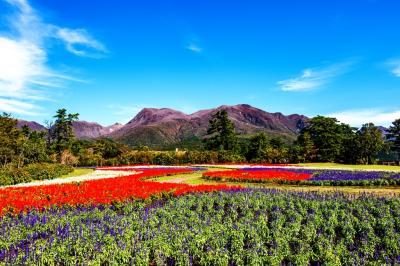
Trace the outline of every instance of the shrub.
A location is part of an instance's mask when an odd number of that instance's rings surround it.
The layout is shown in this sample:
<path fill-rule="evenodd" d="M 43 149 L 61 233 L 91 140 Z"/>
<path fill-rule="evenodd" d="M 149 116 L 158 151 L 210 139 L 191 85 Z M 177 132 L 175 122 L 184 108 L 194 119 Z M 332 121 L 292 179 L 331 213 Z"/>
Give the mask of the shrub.
<path fill-rule="evenodd" d="M 18 168 L 12 165 L 8 165 L 1 170 L 0 171 L 0 185 L 12 185 L 20 183 L 29 182 L 35 180 L 53 179 L 69 173 L 73 171 L 73 168 L 70 166 L 61 164 L 41 163 L 33 163 L 25 166 L 21 168 Z"/>

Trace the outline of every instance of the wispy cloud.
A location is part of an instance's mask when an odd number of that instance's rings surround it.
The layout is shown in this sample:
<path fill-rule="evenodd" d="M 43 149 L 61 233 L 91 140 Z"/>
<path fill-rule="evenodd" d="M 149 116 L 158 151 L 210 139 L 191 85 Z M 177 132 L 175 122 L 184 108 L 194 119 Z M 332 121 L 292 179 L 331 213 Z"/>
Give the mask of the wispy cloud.
<path fill-rule="evenodd" d="M 392 60 L 388 62 L 388 64 L 391 69 L 392 74 L 396 76 L 396 77 L 400 77 L 400 60 L 398 59 L 394 59 L 396 60 Z"/>
<path fill-rule="evenodd" d="M 194 53 L 202 53 L 204 50 L 204 46 L 203 48 L 202 42 L 198 35 L 192 33 L 186 36 L 185 37 L 185 44 L 184 48 Z"/>
<path fill-rule="evenodd" d="M 395 67 L 392 71 L 392 72 L 395 76 L 400 77 L 400 63 L 399 65 Z"/>
<path fill-rule="evenodd" d="M 322 67 L 304 69 L 301 74 L 297 77 L 292 78 L 279 81 L 277 83 L 282 91 L 304 91 L 316 89 L 332 81 L 332 79 L 349 71 L 351 65 L 354 63 L 349 61 L 343 63 L 333 64 L 328 66 Z"/>
<path fill-rule="evenodd" d="M 102 56 L 107 51 L 103 44 L 99 42 L 89 35 L 85 29 L 79 29 L 73 30 L 66 28 L 58 28 L 56 32 L 57 32 L 57 37 L 64 41 L 66 45 L 66 49 L 72 53 L 79 56 L 96 57 Z M 84 47 L 84 49 L 81 48 Z"/>
<path fill-rule="evenodd" d="M 36 115 L 35 111 L 33 110 L 37 109 L 33 104 L 20 101 L 16 100 L 0 98 L 0 106 L 2 111 L 10 113 L 17 113 L 25 115 Z"/>
<path fill-rule="evenodd" d="M 45 23 L 39 15 L 26 0 L 3 0 L 14 8 L 14 12 L 5 23 L 9 26 L 9 30 L 5 32 L 0 32 L 0 111 L 10 112 L 25 115 L 36 115 L 38 108 L 36 102 L 40 100 L 44 100 L 49 98 L 49 89 L 54 88 L 60 88 L 64 86 L 65 81 L 78 81 L 80 80 L 66 74 L 55 70 L 50 67 L 48 61 L 48 43 L 55 39 L 60 40 L 66 45 L 67 50 L 76 55 L 94 57 L 93 54 L 101 54 L 106 52 L 106 48 L 92 37 L 83 29 L 73 29 L 63 28 L 53 24 Z"/>
<path fill-rule="evenodd" d="M 400 118 L 400 110 L 391 110 L 391 111 L 379 108 L 374 109 L 361 109 L 345 110 L 345 111 L 328 114 L 327 116 L 337 118 L 341 122 L 349 124 L 352 126 L 356 126 L 358 127 L 363 124 L 371 122 L 376 125 L 383 126 L 388 126 L 395 120 Z"/>
<path fill-rule="evenodd" d="M 203 50 L 198 44 L 194 43 L 190 43 L 186 46 L 186 50 L 187 49 L 193 52 L 197 53 L 201 53 Z"/>

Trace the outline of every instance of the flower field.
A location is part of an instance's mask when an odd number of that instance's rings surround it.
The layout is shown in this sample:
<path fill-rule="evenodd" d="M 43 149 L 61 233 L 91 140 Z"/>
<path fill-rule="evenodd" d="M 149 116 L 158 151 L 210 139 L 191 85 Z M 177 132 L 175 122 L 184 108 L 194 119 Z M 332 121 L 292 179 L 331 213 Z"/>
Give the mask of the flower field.
<path fill-rule="evenodd" d="M 299 173 L 291 171 L 285 170 L 276 170 L 271 170 L 258 171 L 246 170 L 222 171 L 214 171 L 206 172 L 202 175 L 210 180 L 214 179 L 217 180 L 240 181 L 251 181 L 255 182 L 262 181 L 260 182 L 279 179 L 280 180 L 294 181 L 299 180 L 306 180 L 310 178 L 312 174 L 306 173 Z"/>
<path fill-rule="evenodd" d="M 16 216 L 10 215 L 3 216 L 0 220 L 0 262 L 4 264 L 16 264 L 71 265 L 82 264 L 103 265 L 270 265 L 367 265 L 400 264 L 400 198 L 387 199 L 364 195 L 358 198 L 339 194 L 327 195 L 315 193 L 293 193 L 261 189 L 241 189 L 232 191 L 192 194 L 155 201 L 151 204 L 141 201 L 127 201 L 119 205 L 95 205 L 74 207 L 54 207 L 41 211 L 33 210 Z"/>
<path fill-rule="evenodd" d="M 180 195 L 191 192 L 202 192 L 216 190 L 230 189 L 232 188 L 224 185 L 205 185 L 191 186 L 184 184 L 161 183 L 145 181 L 145 179 L 160 176 L 194 172 L 197 169 L 187 168 L 141 168 L 137 173 L 130 175 L 113 178 L 108 178 L 88 181 L 77 183 L 72 183 L 15 188 L 11 187 L 0 190 L 0 215 L 10 212 L 15 213 L 34 208 L 39 209 L 54 206 L 73 205 L 109 204 L 115 202 L 121 202 L 132 199 L 144 199 L 164 193 L 172 193 L 175 195 Z M 117 168 L 110 168 L 108 170 L 117 171 Z"/>
<path fill-rule="evenodd" d="M 378 171 L 359 171 L 341 170 L 327 169 L 321 170 L 292 167 L 247 167 L 239 169 L 227 171 L 210 171 L 203 173 L 203 178 L 209 180 L 241 182 L 275 182 L 279 184 L 289 184 L 310 185 L 314 185 L 318 186 L 322 185 L 345 186 L 364 186 L 373 185 L 377 186 L 388 185 L 400 185 L 400 172 Z"/>
<path fill-rule="evenodd" d="M 192 174 L 199 171 L 210 178 L 229 181 L 309 183 L 328 182 L 369 182 L 388 179 L 399 180 L 397 172 L 361 172 L 280 167 L 264 168 L 251 167 L 235 170 L 207 171 L 202 167 L 160 167 L 142 165 L 138 166 L 97 168 L 102 171 L 118 172 L 123 171 L 126 175 L 80 182 L 26 187 L 11 187 L 0 189 L 0 264 L 12 265 L 220 265 L 367 265 L 400 264 L 400 197 L 381 197 L 365 194 L 356 196 L 351 194 L 304 192 L 291 192 L 274 189 L 246 188 L 222 184 L 208 185 L 190 185 L 182 183 L 162 183 L 148 180 L 157 177 Z"/>

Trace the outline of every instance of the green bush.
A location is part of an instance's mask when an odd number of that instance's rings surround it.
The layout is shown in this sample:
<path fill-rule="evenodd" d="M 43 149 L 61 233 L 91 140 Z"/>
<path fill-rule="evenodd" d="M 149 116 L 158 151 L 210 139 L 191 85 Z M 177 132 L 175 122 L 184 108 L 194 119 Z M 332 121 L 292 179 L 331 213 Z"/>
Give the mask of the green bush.
<path fill-rule="evenodd" d="M 20 183 L 28 182 L 32 180 L 31 177 L 27 171 L 23 168 L 18 168 L 13 166 L 7 165 L 4 169 L 0 170 L 0 185 L 12 185 Z"/>
<path fill-rule="evenodd" d="M 12 185 L 20 183 L 29 182 L 35 180 L 53 179 L 69 173 L 73 171 L 73 168 L 70 166 L 61 164 L 41 163 L 33 163 L 25 166 L 21 168 L 18 168 L 12 165 L 9 165 L 0 170 L 0 185 Z"/>

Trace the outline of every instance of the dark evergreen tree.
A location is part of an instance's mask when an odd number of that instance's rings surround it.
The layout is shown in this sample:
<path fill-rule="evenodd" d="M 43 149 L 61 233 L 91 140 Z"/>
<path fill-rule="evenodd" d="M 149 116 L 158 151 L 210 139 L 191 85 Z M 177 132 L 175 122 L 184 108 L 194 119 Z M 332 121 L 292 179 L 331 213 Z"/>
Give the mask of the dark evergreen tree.
<path fill-rule="evenodd" d="M 309 133 L 305 131 L 301 134 L 299 136 L 296 142 L 296 146 L 299 147 L 294 149 L 296 151 L 297 155 L 297 160 L 302 162 L 313 161 L 315 157 L 315 149 L 314 144 Z"/>
<path fill-rule="evenodd" d="M 392 150 L 396 152 L 398 154 L 400 154 L 400 119 L 396 119 L 396 120 L 392 122 L 392 124 L 389 128 L 389 133 L 388 137 L 390 142 L 391 142 L 391 146 Z"/>
<path fill-rule="evenodd" d="M 227 110 L 221 110 L 216 113 L 212 115 L 212 119 L 209 122 L 209 126 L 205 140 L 206 148 L 210 150 L 217 150 L 236 151 L 238 144 L 238 140 L 236 135 L 234 126 L 233 122 L 229 120 Z"/>
<path fill-rule="evenodd" d="M 71 142 L 74 138 L 74 134 L 72 126 L 72 123 L 78 119 L 79 115 L 78 113 L 72 114 L 67 114 L 67 110 L 63 108 L 64 109 L 59 109 L 54 117 L 56 119 L 52 127 L 49 132 L 51 136 L 51 141 L 56 152 L 61 153 L 63 150 L 68 149 L 71 144 Z"/>
<path fill-rule="evenodd" d="M 262 132 L 257 134 L 250 139 L 249 148 L 248 152 L 246 157 L 248 161 L 259 161 L 263 156 L 269 144 L 268 138 L 264 132 Z"/>

